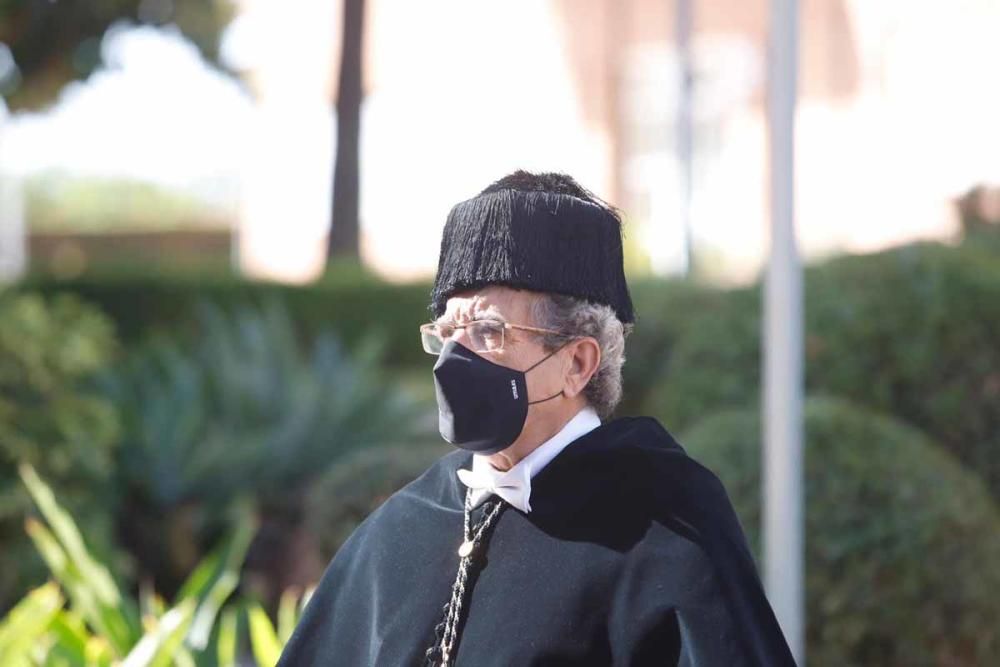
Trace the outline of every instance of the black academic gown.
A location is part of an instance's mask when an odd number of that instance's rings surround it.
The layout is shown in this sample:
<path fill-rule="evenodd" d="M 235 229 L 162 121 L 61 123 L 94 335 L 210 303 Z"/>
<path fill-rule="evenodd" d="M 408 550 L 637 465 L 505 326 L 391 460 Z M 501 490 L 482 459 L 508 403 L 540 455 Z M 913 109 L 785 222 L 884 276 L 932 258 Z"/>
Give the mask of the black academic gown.
<path fill-rule="evenodd" d="M 460 666 L 597 665 L 684 665 L 688 666 L 795 665 L 762 588 L 746 540 L 725 491 L 715 475 L 692 459 L 653 418 L 628 418 L 605 423 L 568 446 L 532 479 L 529 515 L 508 506 L 497 519 L 463 613 L 465 621 L 453 656 Z M 462 540 L 464 488 L 455 470 L 471 467 L 471 453 L 459 449 L 441 458 L 417 479 L 391 497 L 359 526 L 333 559 L 282 656 L 279 667 L 314 665 L 375 666 L 422 665 L 451 590 L 459 559 L 456 551 Z"/>

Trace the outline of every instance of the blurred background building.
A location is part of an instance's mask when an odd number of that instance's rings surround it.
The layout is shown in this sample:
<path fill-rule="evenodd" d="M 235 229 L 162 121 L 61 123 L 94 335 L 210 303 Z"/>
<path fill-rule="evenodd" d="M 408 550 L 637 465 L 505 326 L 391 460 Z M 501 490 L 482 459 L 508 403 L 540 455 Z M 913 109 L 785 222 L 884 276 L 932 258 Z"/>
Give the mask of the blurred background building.
<path fill-rule="evenodd" d="M 676 47 L 676 3 L 641 0 L 561 0 L 503 3 L 368 1 L 365 23 L 360 175 L 361 250 L 365 263 L 390 278 L 425 276 L 434 271 L 437 239 L 449 206 L 514 168 L 566 170 L 627 213 L 631 269 L 670 274 L 684 269 L 682 215 L 684 161 L 678 155 L 681 56 Z M 319 274 L 324 264 L 335 140 L 333 108 L 340 57 L 341 3 L 325 0 L 282 3 L 242 0 L 221 33 L 221 64 L 239 75 L 234 79 L 211 67 L 172 27 L 116 27 L 99 44 L 106 67 L 66 89 L 51 108 L 6 117 L 1 169 L 24 183 L 28 228 L 40 234 L 61 225 L 113 229 L 149 226 L 233 230 L 239 265 L 252 273 L 299 281 Z M 919 238 L 952 239 L 958 227 L 950 202 L 976 184 L 1000 181 L 1000 134 L 993 128 L 1000 109 L 1000 92 L 987 83 L 1000 48 L 992 30 L 1000 21 L 1000 6 L 987 0 L 905 2 L 845 0 L 811 0 L 802 3 L 797 199 L 800 242 L 807 257 L 881 248 Z M 766 238 L 764 92 L 765 88 L 766 2 L 694 0 L 690 48 L 693 67 L 690 222 L 695 271 L 722 281 L 746 282 L 760 269 Z M 50 240 L 39 236 L 32 247 L 51 250 Z M 87 179 L 102 181 L 84 197 Z M 73 211 L 58 210 L 55 192 Z M 208 249 L 230 245 L 205 238 Z"/>

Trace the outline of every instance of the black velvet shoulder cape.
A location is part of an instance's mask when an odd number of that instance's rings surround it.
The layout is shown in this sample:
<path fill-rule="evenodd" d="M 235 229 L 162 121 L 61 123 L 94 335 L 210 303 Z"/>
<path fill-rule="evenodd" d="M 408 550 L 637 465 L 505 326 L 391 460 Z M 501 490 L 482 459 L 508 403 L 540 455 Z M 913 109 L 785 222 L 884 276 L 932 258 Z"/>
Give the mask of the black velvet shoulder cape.
<path fill-rule="evenodd" d="M 608 422 L 569 445 L 532 480 L 530 515 L 508 506 L 496 523 L 464 613 L 465 618 L 455 655 L 457 665 L 689 665 L 694 666 L 795 665 L 761 586 L 746 540 L 724 489 L 715 475 L 691 458 L 661 425 L 650 418 L 627 418 Z M 455 470 L 471 467 L 471 453 L 458 450 L 441 458 L 417 479 L 391 497 L 358 527 L 331 563 L 279 663 L 279 667 L 307 665 L 421 665 L 451 592 L 462 536 L 464 491 Z"/>

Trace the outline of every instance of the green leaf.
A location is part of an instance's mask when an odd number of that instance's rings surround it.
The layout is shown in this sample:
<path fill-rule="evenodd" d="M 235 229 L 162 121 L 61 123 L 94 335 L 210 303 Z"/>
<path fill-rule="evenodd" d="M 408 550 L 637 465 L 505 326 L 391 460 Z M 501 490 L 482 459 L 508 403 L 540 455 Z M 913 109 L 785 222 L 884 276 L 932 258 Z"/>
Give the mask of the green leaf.
<path fill-rule="evenodd" d="M 62 585 L 73 605 L 82 615 L 110 644 L 118 656 L 125 655 L 140 637 L 138 614 L 131 602 L 122 598 L 107 569 L 96 561 L 86 549 L 81 535 L 71 516 L 58 504 L 51 490 L 37 475 L 31 465 L 22 465 L 19 470 L 24 483 L 51 530 L 31 518 L 26 523 L 26 529 L 55 577 Z"/>
<path fill-rule="evenodd" d="M 63 664 L 84 667 L 87 663 L 87 646 L 90 636 L 84 622 L 80 616 L 71 611 L 63 609 L 53 619 L 50 625 L 50 631 L 55 641 L 48 658 L 52 658 L 54 664 Z M 47 658 L 46 665 L 50 664 Z"/>
<path fill-rule="evenodd" d="M 160 618 L 167 610 L 166 605 L 162 597 L 156 593 L 152 586 L 151 582 L 147 580 L 140 583 L 138 592 L 139 596 L 139 609 L 142 618 Z"/>
<path fill-rule="evenodd" d="M 237 631 L 237 613 L 235 609 L 228 609 L 222 614 L 219 626 L 217 641 L 217 651 L 218 667 L 236 667 Z"/>
<path fill-rule="evenodd" d="M 52 533 L 39 522 L 32 518 L 28 518 L 25 523 L 25 529 L 39 553 L 43 558 L 51 571 L 58 580 L 62 581 L 61 575 L 69 569 L 69 562 L 64 551 Z"/>
<path fill-rule="evenodd" d="M 122 667 L 165 667 L 170 665 L 181 649 L 196 608 L 196 601 L 188 599 L 167 611 L 157 622 L 157 627 L 144 636 L 122 662 Z"/>
<path fill-rule="evenodd" d="M 190 651 L 182 645 L 177 647 L 175 652 L 172 656 L 172 662 L 165 664 L 169 664 L 173 667 L 198 667 L 194 657 Z"/>
<path fill-rule="evenodd" d="M 206 595 L 216 579 L 226 572 L 239 572 L 242 567 L 247 551 L 256 531 L 256 523 L 251 506 L 244 502 L 236 507 L 237 517 L 235 521 L 236 526 L 229 540 L 201 562 L 189 576 L 178 593 L 177 600 L 195 598 L 201 600 Z"/>
<path fill-rule="evenodd" d="M 251 645 L 255 659 L 260 667 L 274 667 L 279 659 L 282 648 L 273 625 L 262 607 L 254 602 L 248 609 Z"/>
<path fill-rule="evenodd" d="M 200 600 L 207 592 L 211 585 L 218 576 L 222 563 L 223 550 L 220 549 L 203 558 L 191 573 L 178 592 L 176 597 L 177 601 L 189 599 Z"/>
<path fill-rule="evenodd" d="M 91 636 L 88 640 L 86 648 L 86 663 L 87 667 L 110 667 L 114 664 L 116 664 L 114 651 L 110 645 L 103 637 L 97 636 Z"/>
<path fill-rule="evenodd" d="M 104 622 L 103 616 L 93 593 L 66 555 L 55 536 L 42 524 L 36 520 L 28 518 L 25 525 L 26 531 L 53 575 L 67 593 L 74 609 L 93 625 L 99 634 L 109 634 L 109 630 Z"/>
<path fill-rule="evenodd" d="M 221 607 L 237 587 L 239 583 L 239 577 L 237 573 L 226 571 L 219 577 L 202 602 L 198 607 L 187 641 L 188 646 L 196 650 L 202 650 L 207 646 L 216 617 Z"/>
<path fill-rule="evenodd" d="M 57 502 L 51 490 L 37 475 L 31 465 L 22 465 L 19 470 L 23 481 L 38 508 L 70 558 L 74 560 L 81 573 L 88 577 L 92 589 L 102 603 L 110 605 L 118 605 L 121 601 L 121 596 L 108 570 L 92 558 L 85 545 L 82 536 L 72 518 Z"/>
<path fill-rule="evenodd" d="M 47 634 L 51 623 L 63 605 L 63 598 L 56 584 L 51 582 L 32 591 L 10 611 L 0 624 L 0 664 L 6 667 L 27 666 L 32 665 L 31 652 Z"/>
<path fill-rule="evenodd" d="M 228 542 L 215 553 L 207 558 L 201 563 L 182 588 L 178 599 L 197 599 L 199 605 L 186 644 L 193 649 L 201 651 L 208 645 L 213 626 L 220 609 L 239 584 L 239 576 L 246 553 L 256 531 L 256 522 L 249 506 L 243 506 L 239 510 L 236 528 Z"/>
<path fill-rule="evenodd" d="M 297 607 L 299 596 L 293 589 L 286 589 L 281 596 L 279 603 L 278 614 L 278 623 L 277 634 L 282 645 L 286 644 L 290 639 L 298 620 L 298 612 Z"/>

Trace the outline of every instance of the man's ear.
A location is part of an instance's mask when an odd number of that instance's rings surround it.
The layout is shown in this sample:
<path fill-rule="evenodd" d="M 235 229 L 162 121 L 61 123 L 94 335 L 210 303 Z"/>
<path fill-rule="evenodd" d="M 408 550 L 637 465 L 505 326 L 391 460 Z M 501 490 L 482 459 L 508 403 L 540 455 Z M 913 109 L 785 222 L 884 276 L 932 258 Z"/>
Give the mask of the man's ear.
<path fill-rule="evenodd" d="M 596 339 L 589 337 L 583 337 L 571 343 L 567 348 L 570 355 L 569 366 L 564 382 L 564 395 L 568 397 L 574 397 L 582 392 L 593 375 L 599 367 L 601 359 L 601 351 Z"/>

